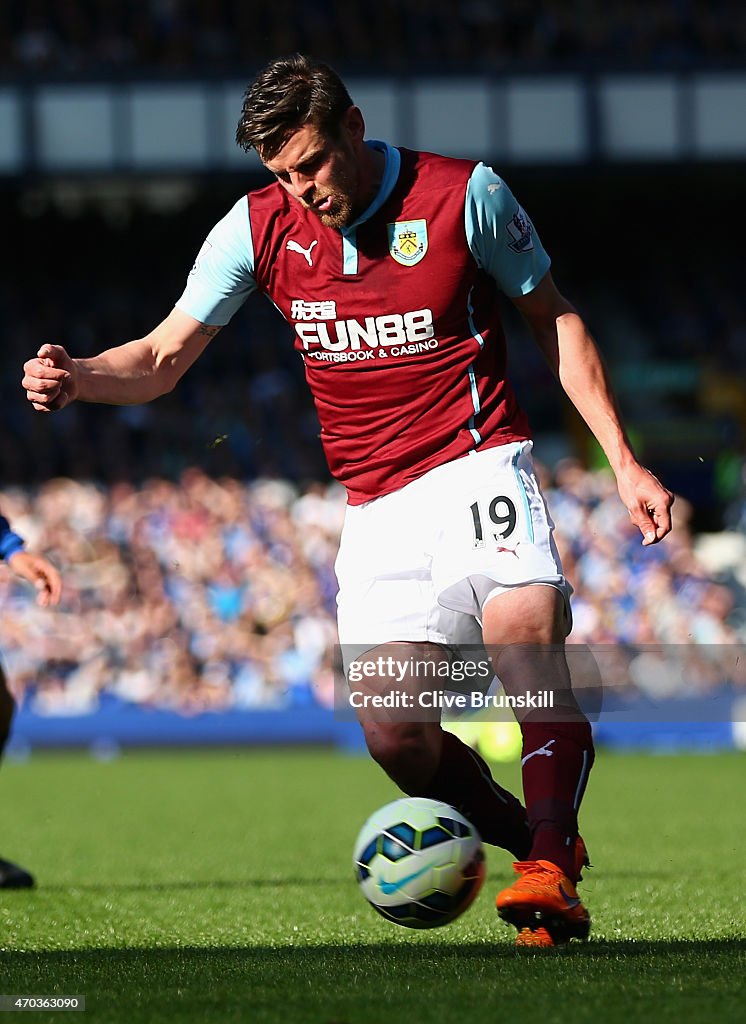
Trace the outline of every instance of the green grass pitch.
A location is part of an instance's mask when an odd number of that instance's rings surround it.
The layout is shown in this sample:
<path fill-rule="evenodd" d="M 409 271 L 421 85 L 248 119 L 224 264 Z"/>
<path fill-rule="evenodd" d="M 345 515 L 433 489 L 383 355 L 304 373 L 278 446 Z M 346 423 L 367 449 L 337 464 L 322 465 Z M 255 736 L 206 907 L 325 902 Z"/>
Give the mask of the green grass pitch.
<path fill-rule="evenodd" d="M 104 764 L 83 755 L 39 755 L 4 767 L 0 781 L 3 828 L 0 853 L 32 868 L 39 878 L 37 891 L 0 893 L 0 994 L 85 994 L 88 1018 L 96 1021 L 282 1024 L 479 1024 L 498 1021 L 548 1024 L 742 1021 L 746 1010 L 746 806 L 743 755 L 657 756 L 599 754 L 581 823 L 595 866 L 580 887 L 594 922 L 591 942 L 555 951 L 516 952 L 512 932 L 495 918 L 493 896 L 511 876 L 509 854 L 490 848 L 488 879 L 475 904 L 460 920 L 442 929 L 417 933 L 386 922 L 367 906 L 352 879 L 351 846 L 364 818 L 398 793 L 371 761 L 320 750 L 129 753 Z M 24 1020 L 70 1021 L 70 1013 L 26 1012 Z M 517 787 L 517 765 L 498 768 L 500 780 Z"/>

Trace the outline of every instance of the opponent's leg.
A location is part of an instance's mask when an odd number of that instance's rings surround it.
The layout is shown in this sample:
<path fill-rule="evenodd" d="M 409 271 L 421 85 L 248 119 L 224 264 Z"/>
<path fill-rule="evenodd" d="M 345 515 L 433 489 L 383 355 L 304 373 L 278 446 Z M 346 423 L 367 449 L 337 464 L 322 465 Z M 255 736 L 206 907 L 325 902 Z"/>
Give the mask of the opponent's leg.
<path fill-rule="evenodd" d="M 472 822 L 485 842 L 507 849 L 521 860 L 529 854 L 530 837 L 525 810 L 518 799 L 495 782 L 487 765 L 479 755 L 456 737 L 441 729 L 439 710 L 406 709 L 396 712 L 360 712 L 360 719 L 370 754 L 406 794 L 441 800 L 457 808 Z M 401 663 L 447 662 L 447 653 L 436 645 L 399 643 L 376 649 L 366 657 L 393 656 Z M 414 700 L 423 687 L 432 688 L 432 680 L 412 672 L 404 679 L 396 681 L 396 690 L 411 694 Z M 378 678 L 371 685 L 376 692 L 384 692 L 390 681 Z"/>
<path fill-rule="evenodd" d="M 4 673 L 0 667 L 0 756 L 8 739 L 15 706 L 13 698 L 9 691 Z M 34 886 L 34 880 L 31 874 L 19 866 L 0 858 L 0 888 L 28 888 Z"/>
<path fill-rule="evenodd" d="M 574 698 L 564 651 L 564 600 L 558 590 L 549 586 L 530 585 L 495 596 L 484 608 L 485 643 L 507 694 L 519 695 L 552 691 L 555 707 L 530 710 L 518 715 L 523 737 L 522 769 L 525 800 L 532 843 L 528 857 L 514 866 L 520 879 L 498 895 L 497 904 L 501 916 L 517 926 L 525 944 L 537 945 L 535 931 L 539 928 L 546 945 L 588 935 L 590 919 L 575 890 L 585 850 L 578 836 L 577 814 L 594 757 L 591 727 Z"/>

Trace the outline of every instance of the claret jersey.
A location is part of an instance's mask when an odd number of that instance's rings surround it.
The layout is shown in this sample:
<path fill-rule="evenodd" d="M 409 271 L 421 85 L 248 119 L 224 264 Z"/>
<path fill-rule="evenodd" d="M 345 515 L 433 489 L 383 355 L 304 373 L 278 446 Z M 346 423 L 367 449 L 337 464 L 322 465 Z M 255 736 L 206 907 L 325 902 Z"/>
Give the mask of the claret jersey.
<path fill-rule="evenodd" d="M 506 354 L 498 307 L 498 292 L 517 297 L 534 289 L 549 268 L 549 260 L 530 221 L 503 181 L 486 165 L 372 143 L 386 153 L 386 169 L 376 199 L 355 223 L 341 231 L 326 227 L 275 183 L 244 196 L 206 238 L 177 307 L 205 324 L 224 325 L 253 289 L 264 291 L 294 329 L 294 339 L 319 415 L 322 442 L 332 474 L 346 486 L 350 504 L 360 504 L 395 490 L 440 465 L 471 452 L 529 438 L 529 427 L 506 377 Z"/>

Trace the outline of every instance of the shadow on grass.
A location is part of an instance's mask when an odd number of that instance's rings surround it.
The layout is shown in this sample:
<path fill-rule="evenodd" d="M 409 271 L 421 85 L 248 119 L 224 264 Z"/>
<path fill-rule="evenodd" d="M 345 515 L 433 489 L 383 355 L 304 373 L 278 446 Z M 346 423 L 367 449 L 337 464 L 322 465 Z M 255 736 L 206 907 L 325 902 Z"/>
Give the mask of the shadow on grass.
<path fill-rule="evenodd" d="M 485 943 L 446 944 L 441 941 L 236 947 L 114 948 L 40 952 L 7 951 L 2 954 L 2 987 L 5 992 L 84 995 L 93 1020 L 107 1024 L 245 1024 L 368 1024 L 375 1020 L 427 1021 L 431 1024 L 494 1024 L 494 1020 L 529 1019 L 523 1014 L 529 997 L 532 1017 L 546 1024 L 598 1024 L 627 1024 L 631 1020 L 654 1020 L 674 1024 L 686 1018 L 688 1024 L 741 1024 L 745 981 L 742 970 L 746 938 L 702 941 L 593 941 L 554 951 L 518 952 L 511 944 Z M 69 1020 L 69 1014 L 44 1014 L 44 1021 Z"/>
<path fill-rule="evenodd" d="M 326 943 L 317 945 L 291 944 L 273 947 L 263 946 L 189 946 L 130 948 L 99 948 L 44 951 L 2 950 L 2 971 L 47 963 L 48 967 L 74 965 L 77 972 L 103 961 L 109 966 L 120 964 L 123 968 L 146 963 L 149 970 L 162 971 L 171 963 L 191 964 L 196 968 L 220 960 L 245 967 L 267 965 L 281 966 L 291 975 L 315 962 L 321 966 L 345 957 L 355 973 L 364 961 L 367 970 L 380 966 L 383 971 L 390 971 L 393 958 L 398 967 L 438 963 L 444 965 L 465 965 L 472 961 L 493 961 L 497 958 L 511 960 L 538 957 L 550 961 L 558 958 L 612 960 L 676 955 L 721 958 L 724 969 L 729 955 L 741 958 L 746 954 L 746 937 L 706 940 L 618 940 L 592 939 L 584 943 L 574 942 L 567 946 L 548 950 L 519 951 L 511 944 L 486 941 L 455 943 L 431 941 L 411 943 Z"/>

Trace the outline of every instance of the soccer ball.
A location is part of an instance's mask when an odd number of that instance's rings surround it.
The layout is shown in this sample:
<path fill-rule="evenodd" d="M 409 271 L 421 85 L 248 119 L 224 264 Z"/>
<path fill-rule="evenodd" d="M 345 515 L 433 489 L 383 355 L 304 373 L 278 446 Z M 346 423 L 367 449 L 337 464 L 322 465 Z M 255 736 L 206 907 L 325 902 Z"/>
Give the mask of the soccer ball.
<path fill-rule="evenodd" d="M 354 847 L 354 863 L 356 876 L 365 897 L 375 910 L 390 921 L 412 928 L 432 928 L 451 922 L 470 906 L 480 889 L 484 878 L 484 853 L 480 837 L 472 824 L 452 806 L 436 800 L 412 797 L 397 800 L 376 811 L 363 825 Z"/>

